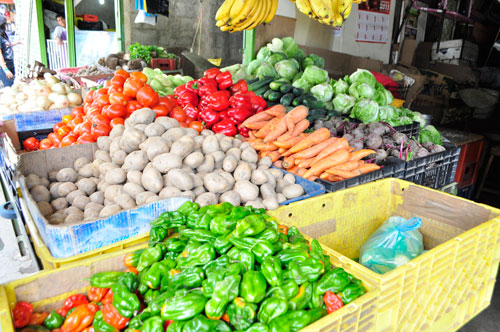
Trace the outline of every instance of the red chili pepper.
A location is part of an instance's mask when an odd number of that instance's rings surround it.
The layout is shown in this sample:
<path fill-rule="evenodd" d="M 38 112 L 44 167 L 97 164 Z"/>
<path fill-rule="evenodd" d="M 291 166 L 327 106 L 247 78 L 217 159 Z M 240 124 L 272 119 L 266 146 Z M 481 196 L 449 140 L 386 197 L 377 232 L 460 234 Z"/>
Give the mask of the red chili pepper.
<path fill-rule="evenodd" d="M 21 328 L 28 325 L 30 321 L 33 311 L 33 307 L 30 303 L 20 301 L 22 302 L 17 302 L 13 310 L 14 326 L 14 327 L 19 328 Z"/>
<path fill-rule="evenodd" d="M 215 67 L 210 69 L 209 69 L 204 72 L 204 77 L 207 78 L 211 79 L 215 79 L 218 74 L 220 73 L 220 69 Z"/>
<path fill-rule="evenodd" d="M 64 305 L 64 307 L 68 309 L 69 310 L 82 304 L 90 303 L 89 302 L 87 298 L 84 294 L 75 294 L 70 296 L 65 300 Z"/>
<path fill-rule="evenodd" d="M 199 118 L 199 111 L 196 107 L 189 103 L 183 107 L 184 111 L 185 111 L 187 116 L 192 119 L 194 120 L 198 120 Z"/>
<path fill-rule="evenodd" d="M 122 316 L 113 304 L 105 304 L 102 309 L 102 313 L 104 321 L 119 330 L 125 328 L 130 319 Z"/>
<path fill-rule="evenodd" d="M 197 90 L 199 87 L 196 80 L 194 80 L 187 82 L 185 85 L 187 90 L 193 93 L 196 93 L 197 95 Z"/>
<path fill-rule="evenodd" d="M 197 105 L 198 107 L 199 100 L 198 95 L 194 93 L 189 91 L 186 91 L 179 95 L 178 94 L 177 100 L 178 104 L 183 107 L 190 103 L 191 104 L 196 107 Z"/>
<path fill-rule="evenodd" d="M 329 314 L 337 310 L 343 306 L 343 303 L 340 297 L 334 293 L 330 291 L 326 291 L 326 292 L 323 297 L 323 300 L 326 306 L 328 314 Z"/>
<path fill-rule="evenodd" d="M 44 312 L 40 313 L 33 313 L 31 316 L 29 323 L 29 325 L 42 325 L 46 318 L 48 317 L 49 313 L 47 312 Z"/>
<path fill-rule="evenodd" d="M 239 126 L 238 129 L 238 134 L 239 134 L 244 137 L 249 137 L 249 128 L 245 127 L 243 127 Z"/>
<path fill-rule="evenodd" d="M 198 91 L 198 95 L 201 97 L 208 95 L 209 95 L 218 91 L 217 84 L 213 84 L 209 83 L 211 84 L 206 84 L 199 87 L 197 91 Z"/>
<path fill-rule="evenodd" d="M 238 93 L 247 93 L 248 91 L 248 87 L 247 82 L 243 79 L 242 79 L 237 82 L 231 87 L 231 90 L 233 94 Z"/>
<path fill-rule="evenodd" d="M 234 136 L 237 134 L 237 130 L 236 125 L 229 119 L 227 118 L 217 123 L 212 126 L 212 131 L 216 133 L 220 133 L 225 135 L 228 136 Z"/>
<path fill-rule="evenodd" d="M 110 289 L 104 297 L 102 298 L 101 303 L 103 304 L 112 303 L 113 301 L 113 293 L 111 289 Z"/>
<path fill-rule="evenodd" d="M 220 121 L 220 114 L 213 110 L 209 109 L 199 113 L 199 116 L 202 121 L 205 122 L 205 126 L 208 128 L 212 127 L 215 124 Z"/>
<path fill-rule="evenodd" d="M 232 85 L 232 76 L 230 72 L 228 71 L 224 72 L 220 72 L 216 77 L 216 80 L 218 84 L 218 86 L 220 90 L 224 90 L 230 88 Z"/>
<path fill-rule="evenodd" d="M 69 309 L 64 308 L 66 307 L 62 307 L 57 310 L 55 311 L 59 314 L 64 317 L 66 317 L 69 310 Z"/>
<path fill-rule="evenodd" d="M 229 116 L 236 124 L 239 124 L 254 114 L 251 110 L 242 108 L 231 108 L 227 111 Z"/>
<path fill-rule="evenodd" d="M 167 320 L 166 322 L 165 320 L 164 326 L 164 330 L 167 331 L 167 328 L 175 321 L 171 320 Z"/>
<path fill-rule="evenodd" d="M 217 86 L 217 81 L 213 78 L 209 78 L 203 77 L 197 80 L 197 82 L 199 87 L 200 87 L 207 85 L 213 85 Z"/>
<path fill-rule="evenodd" d="M 90 326 L 92 324 L 95 313 L 97 312 L 99 308 L 96 304 L 92 303 L 88 303 L 79 305 L 71 314 L 69 314 L 60 330 L 62 332 L 79 332 Z"/>
<path fill-rule="evenodd" d="M 88 297 L 90 301 L 97 302 L 99 301 L 107 294 L 110 289 L 108 288 L 103 288 L 91 287 L 88 293 Z"/>
<path fill-rule="evenodd" d="M 251 110 L 252 108 L 251 97 L 241 93 L 235 93 L 229 100 L 231 107 L 236 108 Z"/>
<path fill-rule="evenodd" d="M 255 95 L 250 98 L 252 112 L 253 111 L 257 113 L 262 111 L 267 108 L 267 103 L 262 97 Z"/>
<path fill-rule="evenodd" d="M 227 91 L 219 91 L 207 96 L 207 100 L 210 108 L 216 111 L 221 111 L 227 109 L 229 106 L 229 97 Z"/>

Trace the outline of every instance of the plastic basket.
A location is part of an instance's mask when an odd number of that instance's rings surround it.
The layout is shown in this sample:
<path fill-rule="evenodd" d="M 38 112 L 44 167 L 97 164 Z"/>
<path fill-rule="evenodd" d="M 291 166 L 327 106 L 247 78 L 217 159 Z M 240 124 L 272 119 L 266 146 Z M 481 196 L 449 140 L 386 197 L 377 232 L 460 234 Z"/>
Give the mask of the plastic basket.
<path fill-rule="evenodd" d="M 72 108 L 61 108 L 63 109 L 58 109 L 43 111 L 39 111 L 24 113 L 18 113 L 4 116 L 2 119 L 4 121 L 12 119 L 15 121 L 17 132 L 23 132 L 36 131 L 48 129 L 52 129 L 55 124 L 62 121 L 62 117 L 71 113 Z"/>
<path fill-rule="evenodd" d="M 281 205 L 287 205 L 291 203 L 309 198 L 316 196 L 321 195 L 325 193 L 325 186 L 321 183 L 313 182 L 293 174 L 295 179 L 295 183 L 300 185 L 304 188 L 305 194 L 299 197 L 290 199 L 279 204 Z M 282 169 L 279 169 L 286 174 L 292 174 Z"/>
<path fill-rule="evenodd" d="M 333 192 L 366 183 L 385 178 L 404 178 L 405 172 L 405 163 L 401 160 L 394 157 L 390 157 L 391 159 L 388 158 L 388 163 L 378 170 L 358 176 L 353 178 L 340 181 L 336 182 L 332 182 L 322 179 L 316 179 L 315 182 L 321 183 L 325 188 L 327 192 Z"/>
<path fill-rule="evenodd" d="M 380 308 L 377 314 L 377 331 L 434 331 L 439 332 L 456 330 L 490 304 L 500 259 L 500 210 L 397 179 L 385 179 L 299 202 L 269 213 L 281 223 L 297 226 L 304 233 L 319 240 L 334 251 L 334 256 L 365 279 L 378 284 L 380 292 Z M 373 272 L 351 259 L 359 257 L 359 250 L 366 241 L 387 218 L 396 214 L 405 218 L 420 217 L 423 221 L 422 232 L 424 240 L 424 246 L 428 251 L 406 264 L 383 275 Z"/>
<path fill-rule="evenodd" d="M 394 128 L 397 132 L 402 133 L 406 135 L 411 138 L 412 137 L 418 139 L 418 137 L 420 129 L 420 122 L 414 122 L 411 124 L 399 126 L 394 127 Z"/>
<path fill-rule="evenodd" d="M 12 323 L 11 311 L 17 301 L 26 301 L 33 304 L 35 312 L 54 310 L 63 305 L 65 299 L 69 296 L 76 293 L 87 293 L 90 287 L 86 279 L 95 273 L 113 270 L 123 270 L 122 258 L 124 254 L 134 251 L 138 248 L 129 248 L 119 252 L 104 254 L 87 260 L 74 263 L 57 270 L 45 271 L 32 276 L 11 282 L 0 287 L 0 331 L 5 332 L 15 332 Z M 370 332 L 375 330 L 375 321 L 378 308 L 379 291 L 374 286 L 352 271 L 346 270 L 362 280 L 364 285 L 368 289 L 367 293 L 345 306 L 301 330 L 302 332 L 323 331 L 359 331 Z M 336 259 L 328 248 L 324 248 L 325 253 L 331 256 L 333 265 L 348 268 L 344 264 Z"/>
<path fill-rule="evenodd" d="M 177 68 L 177 61 L 175 58 L 173 59 L 159 58 L 152 58 L 150 62 L 150 67 L 153 68 L 158 68 L 165 71 L 170 70 L 176 70 Z"/>
<path fill-rule="evenodd" d="M 455 177 L 461 148 L 449 143 L 442 144 L 446 149 L 445 151 L 431 154 L 425 157 L 419 158 L 406 162 L 406 167 L 404 179 L 411 182 L 436 189 L 453 182 Z"/>

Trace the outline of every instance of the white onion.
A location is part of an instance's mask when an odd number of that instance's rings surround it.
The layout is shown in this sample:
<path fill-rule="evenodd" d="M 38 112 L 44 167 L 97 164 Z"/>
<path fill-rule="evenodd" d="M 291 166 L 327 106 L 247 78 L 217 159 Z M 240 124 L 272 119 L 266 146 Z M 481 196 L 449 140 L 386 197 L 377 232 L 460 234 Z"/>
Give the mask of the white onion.
<path fill-rule="evenodd" d="M 22 103 L 26 101 L 27 99 L 27 95 L 25 93 L 21 92 L 20 91 L 17 95 L 16 93 L 16 100 L 18 103 Z"/>
<path fill-rule="evenodd" d="M 38 86 L 36 90 L 35 91 L 36 95 L 41 96 L 48 96 L 52 92 L 50 88 L 46 86 L 40 86 L 39 88 Z"/>
<path fill-rule="evenodd" d="M 37 106 L 45 110 L 49 108 L 49 106 L 53 103 L 47 98 L 49 97 L 43 96 L 39 96 L 38 98 L 37 96 L 36 102 Z"/>
<path fill-rule="evenodd" d="M 67 94 L 67 97 L 72 106 L 77 106 L 82 104 L 82 98 L 79 94 L 72 92 Z"/>
<path fill-rule="evenodd" d="M 51 86 L 52 93 L 53 92 L 57 93 L 61 95 L 63 94 L 66 94 L 66 90 L 62 84 L 61 83 L 57 83 L 52 85 Z"/>
<path fill-rule="evenodd" d="M 58 95 L 56 100 L 54 102 L 58 107 L 59 108 L 67 108 L 71 106 L 70 102 L 67 97 L 68 96 L 62 95 Z"/>
<path fill-rule="evenodd" d="M 55 103 L 58 97 L 59 95 L 60 97 L 60 95 L 54 92 L 53 92 L 48 95 L 48 99 L 52 102 Z"/>
<path fill-rule="evenodd" d="M 44 76 L 44 78 L 49 86 L 51 86 L 60 82 L 58 78 L 49 73 L 45 73 Z"/>

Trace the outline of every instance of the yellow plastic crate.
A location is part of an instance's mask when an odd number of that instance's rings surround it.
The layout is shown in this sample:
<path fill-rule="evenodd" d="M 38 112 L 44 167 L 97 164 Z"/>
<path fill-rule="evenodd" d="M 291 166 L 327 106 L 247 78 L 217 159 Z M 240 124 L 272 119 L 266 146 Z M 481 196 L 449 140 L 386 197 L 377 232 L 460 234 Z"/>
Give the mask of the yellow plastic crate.
<path fill-rule="evenodd" d="M 122 259 L 125 254 L 147 245 L 143 244 L 135 248 L 128 248 L 121 251 L 99 255 L 85 260 L 66 265 L 56 270 L 43 271 L 32 276 L 11 282 L 0 287 L 0 332 L 13 332 L 11 311 L 17 301 L 26 301 L 33 304 L 35 312 L 55 310 L 62 306 L 65 299 L 69 296 L 76 293 L 87 293 L 90 287 L 86 279 L 98 272 L 124 269 Z M 379 291 L 374 285 L 366 281 L 358 274 L 348 270 L 349 267 L 336 259 L 331 250 L 324 248 L 325 253 L 332 257 L 332 262 L 337 266 L 341 266 L 362 280 L 364 285 L 367 289 L 367 293 L 344 307 L 306 327 L 302 332 L 325 331 L 335 331 L 370 332 L 375 331 L 375 322 L 380 298 Z"/>
<path fill-rule="evenodd" d="M 500 259 L 500 210 L 397 179 L 384 179 L 378 181 L 299 202 L 270 212 L 279 222 L 296 226 L 303 232 L 335 250 L 333 255 L 351 271 L 378 285 L 380 292 L 380 308 L 377 318 L 377 331 L 455 331 L 490 304 Z M 424 225 L 419 229 L 423 235 L 425 249 L 430 250 L 404 265 L 381 276 L 350 259 L 359 257 L 360 248 L 375 231 L 387 218 L 398 215 L 406 218 L 421 217 Z"/>

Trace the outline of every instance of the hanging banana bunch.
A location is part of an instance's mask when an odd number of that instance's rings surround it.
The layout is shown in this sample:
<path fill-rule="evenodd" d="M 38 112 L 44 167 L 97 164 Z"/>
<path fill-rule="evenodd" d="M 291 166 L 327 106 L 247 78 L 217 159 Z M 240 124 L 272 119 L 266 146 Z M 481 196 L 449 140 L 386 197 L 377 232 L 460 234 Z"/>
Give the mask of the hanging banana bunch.
<path fill-rule="evenodd" d="M 299 11 L 311 18 L 320 22 L 321 23 L 336 27 L 342 26 L 344 21 L 348 18 L 351 12 L 353 2 L 354 3 L 360 3 L 367 0 L 289 0 L 295 3 Z"/>
<path fill-rule="evenodd" d="M 269 23 L 275 16 L 278 5 L 278 0 L 225 0 L 217 12 L 215 18 L 217 22 L 216 25 L 223 31 L 232 32 L 246 30 L 251 30 L 263 23 Z"/>

